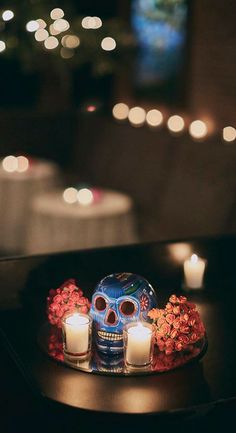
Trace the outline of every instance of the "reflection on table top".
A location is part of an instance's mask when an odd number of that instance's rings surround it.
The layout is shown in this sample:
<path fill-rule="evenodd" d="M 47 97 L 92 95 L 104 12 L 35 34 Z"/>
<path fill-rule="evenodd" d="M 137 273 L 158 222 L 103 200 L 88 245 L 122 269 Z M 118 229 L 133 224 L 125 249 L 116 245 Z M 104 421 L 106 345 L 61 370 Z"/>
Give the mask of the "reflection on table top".
<path fill-rule="evenodd" d="M 236 381 L 234 372 L 236 360 L 234 306 L 236 300 L 234 262 L 234 255 L 236 244 L 236 237 L 226 237 L 214 239 L 199 239 L 188 241 L 151 243 L 151 244 L 109 248 L 41 256 L 18 258 L 0 261 L 0 273 L 2 281 L 8 291 L 17 291 L 22 306 L 17 311 L 5 310 L 0 315 L 0 322 L 6 344 L 14 349 L 12 356 L 33 388 L 50 399 L 73 407 L 101 412 L 139 414 L 154 414 L 211 406 L 220 401 L 236 398 Z M 101 278 L 110 273 L 126 271 L 141 274 L 155 287 L 160 306 L 163 307 L 171 293 L 182 293 L 183 269 L 183 260 L 193 252 L 206 259 L 208 263 L 204 290 L 189 292 L 188 297 L 197 304 L 207 331 L 209 348 L 202 360 L 174 371 L 164 373 L 160 375 L 137 377 L 107 377 L 79 372 L 58 364 L 46 357 L 37 344 L 36 338 L 38 327 L 45 318 L 45 298 L 49 289 L 58 287 L 66 278 L 76 278 L 86 295 L 90 296 L 95 285 Z"/>

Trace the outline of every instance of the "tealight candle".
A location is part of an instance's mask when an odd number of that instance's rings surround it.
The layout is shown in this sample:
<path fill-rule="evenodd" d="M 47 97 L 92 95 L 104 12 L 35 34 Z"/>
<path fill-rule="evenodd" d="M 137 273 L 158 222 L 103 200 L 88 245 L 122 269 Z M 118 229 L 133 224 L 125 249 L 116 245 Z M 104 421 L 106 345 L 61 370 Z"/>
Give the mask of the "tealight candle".
<path fill-rule="evenodd" d="M 20 173 L 26 172 L 28 170 L 29 166 L 29 162 L 28 158 L 27 158 L 24 156 L 18 156 L 17 159 L 17 171 Z"/>
<path fill-rule="evenodd" d="M 2 166 L 5 171 L 11 173 L 17 172 L 19 173 L 23 173 L 27 171 L 29 167 L 29 159 L 24 156 L 18 156 L 16 157 L 12 155 L 8 155 L 10 156 L 5 157 L 2 162 Z"/>
<path fill-rule="evenodd" d="M 90 189 L 86 188 L 82 188 L 78 190 L 77 195 L 77 199 L 79 204 L 83 206 L 87 206 L 92 204 L 94 200 L 93 196 L 93 192 Z"/>
<path fill-rule="evenodd" d="M 74 357 L 82 357 L 86 356 L 89 352 L 91 348 L 91 320 L 89 316 L 85 315 L 76 312 L 70 315 L 69 315 L 62 319 L 63 339 L 64 354 Z"/>
<path fill-rule="evenodd" d="M 195 254 L 194 254 L 190 257 L 191 258 L 184 261 L 184 268 L 185 282 L 186 288 L 190 288 L 195 289 L 201 288 L 203 284 L 204 272 L 205 272 L 206 260 L 200 258 Z"/>
<path fill-rule="evenodd" d="M 88 188 L 84 187 L 78 189 L 73 187 L 69 187 L 64 190 L 62 195 L 65 202 L 71 204 L 78 204 L 83 207 L 86 207 L 94 204 L 100 202 L 102 197 L 102 193 L 99 189 L 93 188 Z"/>
<path fill-rule="evenodd" d="M 151 325 L 147 323 L 143 324 L 140 322 L 136 323 L 133 323 L 124 328 L 124 336 L 125 358 L 126 364 L 131 366 L 140 367 L 145 366 L 150 364 L 152 359 L 153 353 L 153 329 Z"/>
<path fill-rule="evenodd" d="M 63 198 L 65 202 L 69 204 L 73 204 L 77 202 L 77 189 L 73 187 L 68 187 L 70 188 L 66 188 L 63 193 Z"/>
<path fill-rule="evenodd" d="M 16 157 L 12 155 L 8 155 L 10 156 L 7 156 L 3 159 L 2 164 L 3 169 L 7 172 L 12 173 L 16 171 L 17 171 L 18 162 Z"/>

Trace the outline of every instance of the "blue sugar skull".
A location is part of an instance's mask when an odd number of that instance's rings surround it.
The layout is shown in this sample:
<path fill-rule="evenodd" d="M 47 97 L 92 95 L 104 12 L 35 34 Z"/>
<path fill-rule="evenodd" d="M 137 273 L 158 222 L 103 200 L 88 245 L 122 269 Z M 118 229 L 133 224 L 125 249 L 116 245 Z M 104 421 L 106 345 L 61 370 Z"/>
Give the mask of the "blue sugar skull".
<path fill-rule="evenodd" d="M 90 312 L 93 319 L 94 334 L 96 345 L 98 350 L 108 355 L 112 354 L 116 355 L 122 352 L 123 348 L 123 329 L 124 325 L 130 322 L 139 320 L 148 321 L 148 313 L 151 309 L 156 307 L 157 303 L 155 293 L 151 285 L 142 277 L 138 275 L 130 273 L 117 273 L 104 277 L 96 287 L 92 299 L 92 304 Z"/>
<path fill-rule="evenodd" d="M 111 356 L 97 351 L 95 354 L 94 359 L 93 357 L 95 364 L 95 369 L 101 372 L 105 373 L 109 372 L 110 373 L 122 373 L 124 368 L 124 359 L 122 351 L 120 354 Z"/>

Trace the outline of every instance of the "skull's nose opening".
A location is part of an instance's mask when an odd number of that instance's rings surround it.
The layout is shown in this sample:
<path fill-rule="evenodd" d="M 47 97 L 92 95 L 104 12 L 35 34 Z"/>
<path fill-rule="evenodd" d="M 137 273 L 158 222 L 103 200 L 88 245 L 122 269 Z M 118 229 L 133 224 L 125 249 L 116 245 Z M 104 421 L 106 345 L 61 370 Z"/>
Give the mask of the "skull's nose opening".
<path fill-rule="evenodd" d="M 113 326 L 117 323 L 118 319 L 116 314 L 114 310 L 109 310 L 108 312 L 105 320 L 106 324 Z"/>

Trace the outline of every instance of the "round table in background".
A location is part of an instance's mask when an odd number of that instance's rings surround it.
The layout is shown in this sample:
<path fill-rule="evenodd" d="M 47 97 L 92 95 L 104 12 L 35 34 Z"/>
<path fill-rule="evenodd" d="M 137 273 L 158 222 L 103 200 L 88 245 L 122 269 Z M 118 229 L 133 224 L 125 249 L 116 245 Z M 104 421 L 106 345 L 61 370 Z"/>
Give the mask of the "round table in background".
<path fill-rule="evenodd" d="M 25 239 L 29 224 L 29 214 L 31 203 L 34 197 L 41 193 L 50 189 L 58 185 L 59 173 L 58 167 L 54 163 L 45 160 L 33 159 L 30 163 L 28 170 L 24 172 L 20 173 L 16 171 L 11 172 L 5 171 L 0 161 L 0 236 L 1 242 L 0 249 L 9 253 L 19 253 L 24 252 Z"/>
<path fill-rule="evenodd" d="M 124 194 L 115 191 L 107 190 L 102 191 L 101 200 L 86 206 L 76 203 L 70 204 L 65 202 L 63 198 L 63 190 L 40 195 L 35 198 L 32 204 L 29 229 L 26 244 L 26 253 L 31 254 L 44 253 L 61 251 L 79 249 L 135 243 L 137 239 L 135 231 L 135 227 L 133 211 L 133 203 L 130 197 Z"/>

